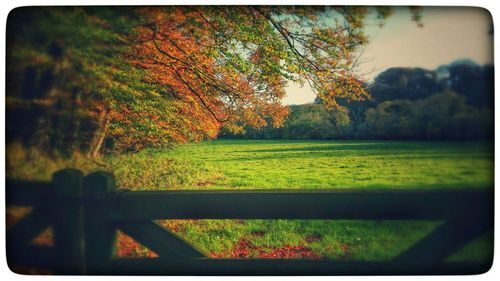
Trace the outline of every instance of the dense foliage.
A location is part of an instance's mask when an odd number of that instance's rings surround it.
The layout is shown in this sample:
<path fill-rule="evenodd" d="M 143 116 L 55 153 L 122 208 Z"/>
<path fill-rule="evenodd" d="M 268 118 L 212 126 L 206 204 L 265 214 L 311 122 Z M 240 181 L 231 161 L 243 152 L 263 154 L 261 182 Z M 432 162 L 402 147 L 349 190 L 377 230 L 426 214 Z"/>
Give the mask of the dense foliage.
<path fill-rule="evenodd" d="M 234 134 L 225 130 L 221 131 L 220 137 L 227 138 L 260 139 L 332 139 L 339 138 L 346 134 L 350 129 L 351 121 L 348 115 L 346 108 L 342 107 L 329 111 L 321 104 L 306 104 L 302 105 L 289 105 L 289 115 L 281 128 L 275 128 L 271 126 L 267 126 L 262 128 L 246 128 L 244 134 Z"/>
<path fill-rule="evenodd" d="M 367 88 L 371 96 L 371 100 L 349 102 L 341 99 L 338 102 L 340 106 L 328 112 L 321 104 L 320 100 L 312 104 L 290 106 L 290 115 L 282 128 L 266 127 L 260 130 L 248 128 L 243 136 L 237 136 L 227 132 L 220 134 L 225 137 L 258 138 L 272 139 L 276 138 L 309 139 L 491 139 L 493 135 L 493 67 L 489 65 L 480 66 L 470 61 L 457 61 L 447 65 L 443 65 L 432 71 L 418 68 L 391 68 L 379 74 Z"/>
<path fill-rule="evenodd" d="M 98 156 L 102 147 L 118 151 L 137 151 L 147 147 L 163 147 L 179 143 L 215 138 L 222 127 L 231 132 L 241 132 L 244 127 L 262 128 L 269 122 L 279 128 L 288 114 L 287 107 L 280 103 L 287 81 L 309 83 L 327 108 L 337 108 L 337 96 L 350 101 L 366 99 L 367 94 L 355 72 L 356 50 L 367 41 L 363 28 L 365 16 L 372 10 L 380 20 L 391 14 L 388 8 L 347 7 L 197 6 L 166 7 L 56 7 L 18 8 L 9 15 L 7 31 L 7 131 L 8 141 L 17 140 L 40 151 L 73 153 L 84 152 L 93 157 Z"/>

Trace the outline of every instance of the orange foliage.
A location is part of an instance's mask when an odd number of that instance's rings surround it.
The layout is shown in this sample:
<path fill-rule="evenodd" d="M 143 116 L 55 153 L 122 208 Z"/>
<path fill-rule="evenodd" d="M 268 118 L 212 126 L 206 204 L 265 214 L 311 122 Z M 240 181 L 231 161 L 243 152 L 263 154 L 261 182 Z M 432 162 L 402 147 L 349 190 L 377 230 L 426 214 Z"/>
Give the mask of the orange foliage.
<path fill-rule="evenodd" d="M 212 33 L 214 27 L 209 25 L 199 9 L 184 9 L 180 7 L 172 7 L 167 11 L 154 8 L 146 8 L 141 11 L 144 17 L 154 21 L 137 28 L 134 49 L 129 58 L 130 62 L 140 68 L 148 70 L 147 82 L 159 85 L 168 92 L 175 95 L 176 117 L 186 130 L 178 131 L 179 127 L 175 128 L 168 122 L 156 121 L 162 130 L 168 131 L 176 142 L 184 142 L 190 140 L 201 140 L 205 138 L 215 138 L 223 125 L 233 131 L 241 130 L 245 124 L 258 127 L 266 126 L 265 116 L 272 116 L 272 122 L 279 127 L 288 113 L 286 106 L 281 105 L 279 99 L 284 96 L 284 79 L 277 76 L 268 76 L 266 82 L 273 93 L 277 97 L 275 101 L 271 101 L 256 94 L 254 87 L 248 77 L 234 68 L 218 64 L 212 53 L 212 48 L 216 43 Z M 148 116 L 152 119 L 156 116 Z"/>

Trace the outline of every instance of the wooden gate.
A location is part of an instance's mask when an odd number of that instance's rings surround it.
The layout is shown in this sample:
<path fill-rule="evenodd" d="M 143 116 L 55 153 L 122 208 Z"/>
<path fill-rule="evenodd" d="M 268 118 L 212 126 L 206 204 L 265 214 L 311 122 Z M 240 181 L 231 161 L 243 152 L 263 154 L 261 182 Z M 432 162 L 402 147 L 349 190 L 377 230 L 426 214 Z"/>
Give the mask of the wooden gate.
<path fill-rule="evenodd" d="M 54 173 L 52 182 L 40 182 L 7 180 L 6 187 L 7 206 L 31 206 L 34 210 L 7 230 L 7 258 L 9 266 L 18 265 L 45 268 L 57 274 L 108 274 L 231 275 L 343 275 L 394 274 L 475 274 L 488 271 L 492 261 L 484 263 L 446 262 L 446 258 L 480 235 L 493 229 L 494 197 L 493 188 L 486 190 L 463 189 L 459 190 L 413 190 L 361 191 L 351 190 L 297 191 L 293 190 L 267 191 L 256 190 L 246 191 L 147 191 L 133 192 L 116 188 L 114 176 L 105 172 L 97 172 L 84 176 L 80 170 L 67 169 Z M 207 257 L 154 221 L 159 219 L 338 219 L 361 220 L 439 220 L 444 222 L 429 235 L 389 261 L 361 261 L 282 259 L 213 259 Z M 120 230 L 158 254 L 159 258 L 118 258 L 113 256 L 116 234 L 116 230 Z M 50 225 L 54 231 L 54 247 L 32 245 L 30 241 Z"/>

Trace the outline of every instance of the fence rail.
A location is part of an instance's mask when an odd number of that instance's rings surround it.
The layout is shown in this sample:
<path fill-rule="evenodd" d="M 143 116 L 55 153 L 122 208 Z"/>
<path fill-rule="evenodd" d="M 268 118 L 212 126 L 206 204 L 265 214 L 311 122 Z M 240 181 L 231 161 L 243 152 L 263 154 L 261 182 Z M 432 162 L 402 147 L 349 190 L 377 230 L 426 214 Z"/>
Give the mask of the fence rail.
<path fill-rule="evenodd" d="M 7 230 L 7 256 L 9 265 L 23 265 L 47 268 L 58 274 L 195 274 L 239 275 L 243 274 L 264 275 L 270 274 L 287 275 L 323 275 L 327 274 L 346 275 L 385 274 L 472 274 L 487 271 L 491 263 L 458 263 L 446 262 L 446 258 L 480 235 L 492 229 L 494 203 L 493 189 L 428 190 L 371 190 L 271 191 L 151 191 L 135 192 L 116 189 L 115 180 L 111 174 L 98 172 L 85 176 L 79 170 L 67 169 L 55 173 L 52 182 L 40 182 L 7 180 L 6 185 L 7 206 L 33 206 L 33 211 Z M 156 219 L 350 219 L 373 220 L 437 220 L 445 221 L 429 235 L 393 259 L 379 262 L 318 260 L 218 259 L 208 258 L 163 227 L 155 223 Z M 127 234 L 159 255 L 159 258 L 126 259 L 112 256 L 117 228 Z M 54 227 L 54 247 L 35 246 L 28 243 L 49 225 Z"/>

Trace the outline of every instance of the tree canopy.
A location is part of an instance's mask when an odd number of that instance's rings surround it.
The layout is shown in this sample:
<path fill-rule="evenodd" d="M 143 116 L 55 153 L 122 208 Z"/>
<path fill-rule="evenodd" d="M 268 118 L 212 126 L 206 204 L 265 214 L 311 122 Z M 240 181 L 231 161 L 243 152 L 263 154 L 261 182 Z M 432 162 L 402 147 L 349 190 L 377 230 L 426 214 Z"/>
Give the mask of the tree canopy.
<path fill-rule="evenodd" d="M 11 12 L 8 21 L 7 113 L 14 122 L 8 126 L 8 135 L 39 146 L 73 151 L 85 150 L 92 156 L 97 156 L 102 145 L 120 151 L 132 150 L 216 137 L 222 127 L 232 132 L 240 132 L 246 126 L 258 128 L 266 125 L 268 121 L 279 128 L 288 113 L 287 107 L 281 104 L 287 82 L 309 83 L 327 108 L 337 108 L 337 97 L 352 101 L 366 99 L 368 95 L 356 73 L 356 55 L 358 48 L 368 41 L 363 29 L 365 16 L 373 11 L 381 21 L 392 12 L 387 8 L 347 7 L 263 6 L 168 6 L 164 7 L 55 7 L 19 8 Z M 19 121 L 17 116 L 30 116 Z"/>
<path fill-rule="evenodd" d="M 493 133 L 493 81 L 493 65 L 479 65 L 471 61 L 458 60 L 446 65 L 442 65 L 434 70 L 394 67 L 381 72 L 366 88 L 371 96 L 370 100 L 349 102 L 341 97 L 336 101 L 339 105 L 336 109 L 328 111 L 321 105 L 322 101 L 316 98 L 314 104 L 294 105 L 290 106 L 290 115 L 285 122 L 283 128 L 274 128 L 267 126 L 259 130 L 247 128 L 245 134 L 238 136 L 226 131 L 221 132 L 221 137 L 268 139 L 406 139 L 419 140 L 423 139 L 456 140 L 491 140 Z"/>

